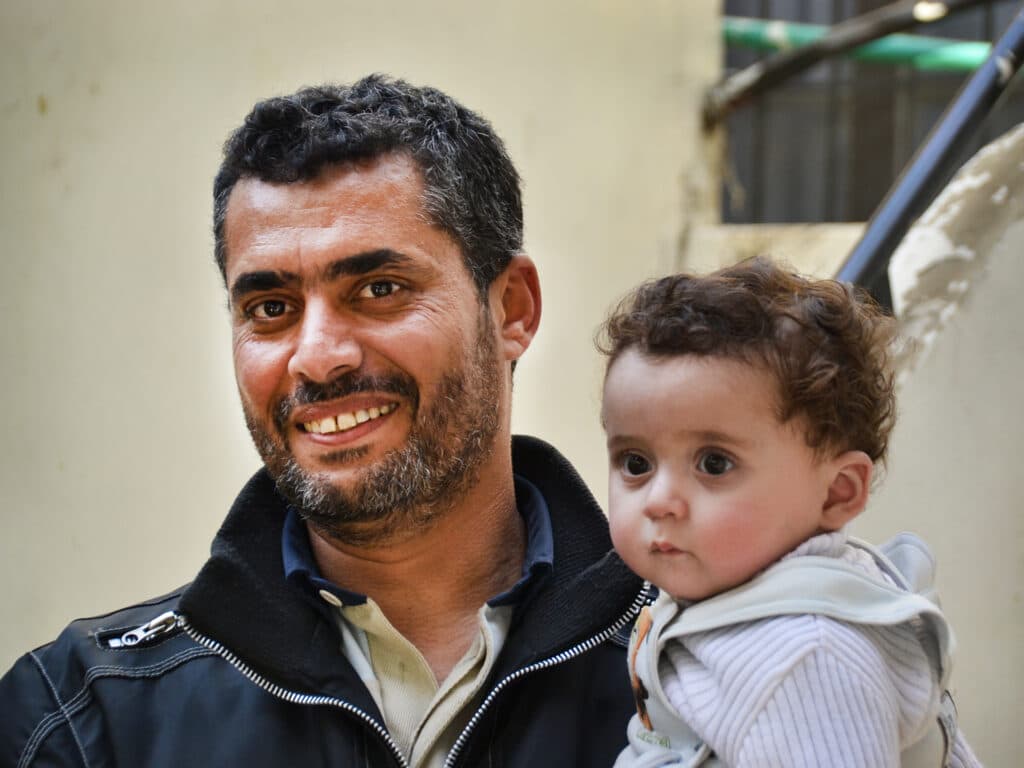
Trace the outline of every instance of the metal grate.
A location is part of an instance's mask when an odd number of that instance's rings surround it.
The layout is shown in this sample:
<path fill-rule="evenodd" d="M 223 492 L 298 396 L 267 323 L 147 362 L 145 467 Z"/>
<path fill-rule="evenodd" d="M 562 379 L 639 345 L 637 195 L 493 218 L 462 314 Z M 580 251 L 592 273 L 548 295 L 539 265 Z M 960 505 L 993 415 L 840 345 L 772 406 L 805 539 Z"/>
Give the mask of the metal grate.
<path fill-rule="evenodd" d="M 725 124 L 728 141 L 728 167 L 722 190 L 722 221 L 729 223 L 848 222 L 868 219 L 968 75 L 917 71 L 909 67 L 836 59 L 821 64 L 730 114 Z M 830 25 L 886 4 L 877 0 L 725 0 L 724 15 Z M 994 41 L 1021 8 L 1016 0 L 999 0 L 919 28 L 922 35 L 954 39 Z M 1024 87 L 1017 77 L 974 138 L 961 149 L 960 163 L 1001 133 L 1024 120 Z M 762 58 L 765 54 L 730 46 L 726 51 L 726 68 L 730 73 Z"/>

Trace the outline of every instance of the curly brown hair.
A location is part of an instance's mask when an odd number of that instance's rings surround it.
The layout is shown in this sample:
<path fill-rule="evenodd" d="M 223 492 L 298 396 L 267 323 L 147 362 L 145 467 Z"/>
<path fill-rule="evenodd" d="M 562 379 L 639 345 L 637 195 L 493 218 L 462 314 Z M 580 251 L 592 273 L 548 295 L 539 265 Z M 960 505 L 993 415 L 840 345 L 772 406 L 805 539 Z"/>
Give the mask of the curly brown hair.
<path fill-rule="evenodd" d="M 760 256 L 704 276 L 680 274 L 645 282 L 624 298 L 602 326 L 598 335 L 598 348 L 609 357 L 608 369 L 624 351 L 634 348 L 651 357 L 690 355 L 730 358 L 764 366 L 778 383 L 777 416 L 783 424 L 797 416 L 804 419 L 807 444 L 821 455 L 837 455 L 847 450 L 862 450 L 876 462 L 884 462 L 889 436 L 895 420 L 894 378 L 889 347 L 895 336 L 895 322 L 862 290 L 838 281 L 807 279 Z"/>

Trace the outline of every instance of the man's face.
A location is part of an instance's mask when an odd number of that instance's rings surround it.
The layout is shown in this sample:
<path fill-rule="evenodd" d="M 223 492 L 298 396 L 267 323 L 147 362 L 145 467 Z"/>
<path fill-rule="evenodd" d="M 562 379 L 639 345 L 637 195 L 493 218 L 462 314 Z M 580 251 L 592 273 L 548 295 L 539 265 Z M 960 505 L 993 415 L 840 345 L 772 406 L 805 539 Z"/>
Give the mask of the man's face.
<path fill-rule="evenodd" d="M 422 178 L 412 160 L 397 154 L 363 164 L 341 166 L 308 183 L 278 184 L 243 178 L 232 191 L 226 214 L 226 274 L 232 319 L 235 370 L 247 423 L 261 456 L 282 492 L 320 529 L 349 543 L 366 543 L 414 533 L 447 508 L 460 493 L 473 484 L 492 451 L 500 427 L 499 406 L 503 391 L 493 320 L 471 280 L 458 247 L 446 233 L 431 224 L 421 209 Z"/>

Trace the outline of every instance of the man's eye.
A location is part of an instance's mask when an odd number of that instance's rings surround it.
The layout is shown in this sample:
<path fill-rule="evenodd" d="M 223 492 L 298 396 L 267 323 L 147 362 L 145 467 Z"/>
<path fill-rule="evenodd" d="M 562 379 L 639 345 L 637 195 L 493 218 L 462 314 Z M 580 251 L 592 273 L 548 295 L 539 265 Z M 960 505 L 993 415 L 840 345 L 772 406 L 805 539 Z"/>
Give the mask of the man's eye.
<path fill-rule="evenodd" d="M 710 451 L 701 455 L 697 463 L 698 471 L 714 476 L 722 475 L 730 470 L 735 466 L 733 461 L 725 455 L 717 452 Z"/>
<path fill-rule="evenodd" d="M 384 298 L 392 295 L 401 288 L 396 282 L 385 280 L 380 280 L 369 283 L 360 290 L 359 295 L 364 298 Z"/>
<path fill-rule="evenodd" d="M 651 471 L 652 467 L 650 462 L 642 455 L 635 453 L 627 453 L 621 459 L 621 465 L 625 474 L 632 476 L 641 476 Z"/>
<path fill-rule="evenodd" d="M 278 318 L 282 316 L 288 311 L 288 306 L 286 302 L 281 300 L 265 300 L 252 305 L 247 311 L 248 316 L 261 320 Z"/>

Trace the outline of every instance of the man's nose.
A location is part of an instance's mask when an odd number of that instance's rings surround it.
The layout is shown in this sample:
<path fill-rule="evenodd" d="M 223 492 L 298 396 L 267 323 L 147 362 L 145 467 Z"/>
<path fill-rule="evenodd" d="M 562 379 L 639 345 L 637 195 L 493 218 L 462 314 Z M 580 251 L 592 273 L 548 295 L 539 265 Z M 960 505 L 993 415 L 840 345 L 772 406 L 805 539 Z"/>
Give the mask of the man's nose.
<path fill-rule="evenodd" d="M 685 489 L 678 481 L 666 472 L 652 479 L 644 509 L 644 515 L 653 520 L 671 517 L 684 518 L 689 515 L 689 506 Z"/>
<path fill-rule="evenodd" d="M 289 373 L 294 377 L 317 382 L 327 382 L 348 371 L 356 369 L 362 364 L 362 349 L 353 332 L 352 324 L 322 300 L 307 301 L 295 346 L 288 365 Z"/>

